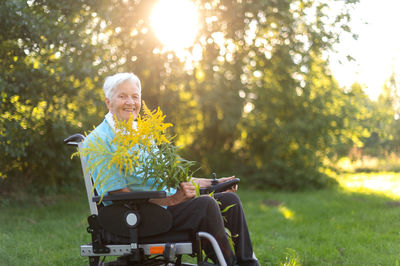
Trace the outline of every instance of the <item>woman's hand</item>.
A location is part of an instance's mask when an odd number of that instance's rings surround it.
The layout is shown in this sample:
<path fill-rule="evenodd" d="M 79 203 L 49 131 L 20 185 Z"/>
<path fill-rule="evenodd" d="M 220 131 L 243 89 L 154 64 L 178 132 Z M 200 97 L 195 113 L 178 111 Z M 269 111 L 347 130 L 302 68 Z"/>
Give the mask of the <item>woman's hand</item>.
<path fill-rule="evenodd" d="M 180 185 L 180 189 L 178 189 L 177 194 L 180 193 L 183 200 L 184 201 L 188 199 L 194 198 L 196 196 L 196 192 L 195 187 L 191 182 L 181 182 Z"/>
<path fill-rule="evenodd" d="M 223 177 L 218 179 L 218 183 L 222 183 L 226 182 L 235 178 L 235 176 L 230 176 L 232 177 Z M 238 188 L 238 185 L 237 184 L 231 187 L 231 188 L 226 190 L 226 192 L 236 192 Z"/>
<path fill-rule="evenodd" d="M 192 178 L 191 180 L 196 183 L 201 187 L 199 188 L 208 188 L 212 185 L 211 184 L 212 179 L 198 178 Z M 224 177 L 217 179 L 218 183 L 222 183 L 233 179 L 236 177 L 234 176 L 230 176 L 232 177 Z M 236 185 L 231 188 L 225 191 L 233 192 L 236 192 L 238 188 L 238 185 Z"/>
<path fill-rule="evenodd" d="M 180 182 L 180 187 L 175 194 L 166 198 L 160 199 L 150 199 L 150 202 L 158 204 L 164 206 L 172 206 L 183 202 L 195 197 L 196 195 L 195 186 L 190 182 Z"/>

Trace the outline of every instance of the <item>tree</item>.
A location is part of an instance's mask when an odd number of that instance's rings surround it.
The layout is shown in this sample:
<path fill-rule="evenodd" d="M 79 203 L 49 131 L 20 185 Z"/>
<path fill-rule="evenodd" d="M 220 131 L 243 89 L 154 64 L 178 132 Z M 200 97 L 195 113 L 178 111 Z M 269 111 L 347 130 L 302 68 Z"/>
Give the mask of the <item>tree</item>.
<path fill-rule="evenodd" d="M 98 68 L 93 64 L 95 56 L 99 52 L 91 42 L 91 31 L 96 25 L 91 24 L 92 20 L 84 19 L 91 14 L 90 7 L 80 2 L 28 1 L 1 1 L 0 6 L 0 70 L 2 74 L 0 78 L 0 148 L 1 152 L 0 173 L 2 179 L 2 190 L 6 191 L 13 187 L 26 186 L 32 183 L 41 183 L 51 186 L 70 182 L 79 169 L 69 158 L 70 151 L 63 147 L 63 140 L 69 132 L 80 130 L 84 122 L 98 120 L 96 99 L 89 96 L 95 92 Z"/>
<path fill-rule="evenodd" d="M 366 139 L 366 147 L 370 153 L 374 152 L 377 156 L 388 155 L 391 153 L 399 152 L 400 148 L 399 128 L 400 128 L 399 116 L 400 112 L 400 105 L 399 85 L 396 74 L 392 73 L 384 85 L 376 103 L 376 113 L 374 117 L 375 119 L 374 132 L 376 136 L 376 140 Z"/>
<path fill-rule="evenodd" d="M 319 186 L 325 183 L 321 170 L 322 160 L 335 136 L 340 134 L 344 125 L 338 111 L 343 106 L 342 93 L 329 73 L 324 53 L 337 41 L 340 33 L 349 30 L 346 22 L 350 19 L 347 7 L 358 0 L 334 1 L 329 4 L 342 5 L 343 10 L 335 14 L 324 1 L 315 0 L 255 1 L 201 0 L 195 1 L 200 10 L 202 28 L 195 43 L 190 51 L 201 59 L 189 65 L 188 58 L 178 56 L 172 51 L 165 51 L 151 29 L 149 15 L 156 1 L 129 1 L 125 0 L 103 1 L 84 0 L 59 4 L 44 0 L 40 1 L 15 1 L 1 4 L 1 25 L 10 25 L 1 29 L 1 69 L 5 74 L 1 80 L 2 90 L 1 149 L 6 150 L 2 174 L 27 176 L 44 181 L 66 180 L 70 166 L 64 159 L 50 168 L 48 163 L 61 153 L 66 153 L 61 146 L 60 137 L 73 130 L 90 129 L 102 119 L 102 109 L 100 84 L 105 75 L 121 71 L 134 72 L 142 79 L 143 97 L 151 108 L 160 105 L 170 121 L 175 124 L 176 142 L 184 146 L 187 159 L 199 161 L 204 173 L 212 171 L 241 173 L 248 176 L 248 181 L 261 187 L 272 186 L 295 189 L 307 186 Z M 45 137 L 49 149 L 42 149 L 39 143 Z"/>
<path fill-rule="evenodd" d="M 328 17 L 329 6 L 319 1 L 291 1 L 241 2 L 222 1 L 217 4 L 210 4 L 213 8 L 206 12 L 206 16 L 216 16 L 215 23 L 208 25 L 203 37 L 209 43 L 203 47 L 204 60 L 195 69 L 196 82 L 191 85 L 198 104 L 201 116 L 195 139 L 188 148 L 202 158 L 203 164 L 210 168 L 225 171 L 235 169 L 248 177 L 248 182 L 260 188 L 273 186 L 294 189 L 310 186 L 321 186 L 327 183 L 327 179 L 321 172 L 323 158 L 328 154 L 329 148 L 345 127 L 343 108 L 347 104 L 344 93 L 338 86 L 330 74 L 322 54 L 336 41 L 341 30 L 349 30 L 346 25 L 349 15 L 345 12 Z M 315 15 L 311 20 L 310 13 Z"/>

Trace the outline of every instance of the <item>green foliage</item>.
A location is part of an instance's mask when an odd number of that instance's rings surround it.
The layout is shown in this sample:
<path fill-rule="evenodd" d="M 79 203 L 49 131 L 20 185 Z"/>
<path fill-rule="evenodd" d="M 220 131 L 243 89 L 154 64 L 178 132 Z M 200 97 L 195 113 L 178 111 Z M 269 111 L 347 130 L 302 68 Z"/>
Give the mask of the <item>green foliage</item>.
<path fill-rule="evenodd" d="M 204 47 L 204 62 L 195 68 L 197 80 L 190 85 L 196 94 L 201 115 L 193 143 L 189 145 L 190 152 L 195 151 L 197 160 L 203 162 L 203 166 L 221 171 L 235 170 L 245 176 L 244 182 L 259 187 L 274 187 L 296 189 L 312 186 L 319 187 L 330 183 L 321 172 L 323 159 L 327 154 L 335 136 L 340 135 L 344 125 L 340 110 L 346 103 L 341 102 L 344 93 L 337 85 L 329 73 L 326 61 L 321 60 L 322 51 L 328 49 L 336 39 L 338 33 L 324 27 L 318 20 L 329 16 L 325 13 L 326 5 L 317 1 L 301 2 L 281 1 L 252 4 L 242 3 L 220 3 L 227 8 L 217 14 L 217 21 L 205 36 L 216 41 Z M 215 28 L 222 28 L 229 24 L 229 31 L 221 33 L 225 38 L 222 45 L 218 41 Z M 232 18 L 229 10 L 246 10 L 233 18 L 241 23 L 230 23 Z M 305 20 L 305 13 L 317 10 L 315 21 Z M 336 21 L 337 25 L 343 25 L 347 18 L 345 14 L 338 14 Z M 235 44 L 235 49 L 229 49 L 230 44 Z"/>
<path fill-rule="evenodd" d="M 357 0 L 334 2 L 344 8 L 330 9 L 327 3 L 318 0 L 256 1 L 197 1 L 202 26 L 195 44 L 188 51 L 201 53 L 201 60 L 190 65 L 190 58 L 180 58 L 172 51 L 165 51 L 151 29 L 149 15 L 156 1 L 100 1 L 86 0 L 70 2 L 38 1 L 4 1 L 0 6 L 0 68 L 2 75 L 0 79 L 0 148 L 1 152 L 0 171 L 4 186 L 23 181 L 57 185 L 70 181 L 72 176 L 78 176 L 79 167 L 73 166 L 61 141 L 69 134 L 85 131 L 101 120 L 105 110 L 99 88 L 105 75 L 123 71 L 135 72 L 142 80 L 143 98 L 152 106 L 160 106 L 175 125 L 174 132 L 177 136 L 177 145 L 185 147 L 184 157 L 201 163 L 202 175 L 211 171 L 232 172 L 244 176 L 243 181 L 254 186 L 297 189 L 307 187 L 320 187 L 329 183 L 323 173 L 323 161 L 328 155 L 338 152 L 330 147 L 346 150 L 352 141 L 357 140 L 347 128 L 350 98 L 337 85 L 329 71 L 325 54 L 337 40 L 341 32 L 348 31 L 349 11 Z"/>
<path fill-rule="evenodd" d="M 396 75 L 393 72 L 389 79 L 385 83 L 381 94 L 377 100 L 371 100 L 365 93 L 362 85 L 355 83 L 347 91 L 344 100 L 348 102 L 342 109 L 342 113 L 345 130 L 338 137 L 331 148 L 332 153 L 339 159 L 344 156 L 348 156 L 354 162 L 358 161 L 369 160 L 369 157 L 380 158 L 389 161 L 400 151 L 399 144 L 400 139 L 398 138 L 400 130 L 399 113 L 399 98 L 398 83 Z M 366 167 L 371 169 L 376 168 L 372 165 Z M 385 165 L 382 170 L 387 169 Z"/>
<path fill-rule="evenodd" d="M 365 144 L 366 152 L 370 154 L 375 151 L 377 154 L 374 155 L 388 155 L 391 153 L 400 153 L 400 104 L 400 92 L 399 77 L 394 73 L 392 73 L 382 88 L 382 92 L 375 104 L 374 115 L 374 123 L 370 139 L 365 139 Z"/>
<path fill-rule="evenodd" d="M 94 88 L 98 80 L 96 77 L 98 68 L 92 64 L 97 51 L 91 43 L 89 30 L 92 26 L 90 21 L 82 19 L 90 14 L 90 8 L 82 6 L 82 2 L 26 1 L 1 1 L 0 6 L 0 79 L 0 168 L 0 182 L 2 191 L 15 190 L 34 184 L 58 185 L 76 181 L 80 167 L 69 159 L 67 147 L 61 143 L 67 135 L 81 130 L 86 121 L 97 120 L 98 102 L 94 96 Z"/>
<path fill-rule="evenodd" d="M 193 138 L 185 142 L 189 154 L 202 163 L 203 169 L 223 172 L 234 171 L 245 176 L 243 182 L 260 188 L 273 187 L 293 189 L 308 187 L 322 187 L 332 182 L 322 172 L 323 161 L 330 151 L 330 147 L 343 132 L 345 128 L 343 108 L 347 105 L 345 94 L 330 75 L 326 60 L 322 60 L 322 53 L 331 47 L 342 30 L 346 30 L 347 13 L 336 14 L 328 13 L 327 5 L 318 1 L 270 1 L 253 3 L 220 1 L 212 4 L 213 8 L 204 10 L 204 16 L 214 16 L 218 18 L 205 28 L 200 39 L 212 40 L 203 45 L 203 61 L 194 67 L 192 77 L 197 78 L 185 86 L 192 92 L 196 100 L 195 107 L 199 113 L 194 116 Z M 306 13 L 315 12 L 315 18 L 309 20 Z M 331 21 L 331 27 L 327 27 L 321 20 Z M 242 10 L 236 13 L 232 16 L 233 10 Z"/>
<path fill-rule="evenodd" d="M 163 187 L 174 188 L 179 188 L 179 184 L 182 182 L 189 182 L 194 173 L 190 168 L 195 165 L 195 162 L 191 161 L 185 159 L 179 155 L 180 148 L 170 143 L 166 143 L 161 145 L 158 151 L 154 155 L 150 155 L 154 160 L 151 165 L 156 167 L 151 168 L 147 164 L 148 172 L 153 171 L 152 176 L 162 177 L 159 182 L 156 186 L 160 189 Z"/>

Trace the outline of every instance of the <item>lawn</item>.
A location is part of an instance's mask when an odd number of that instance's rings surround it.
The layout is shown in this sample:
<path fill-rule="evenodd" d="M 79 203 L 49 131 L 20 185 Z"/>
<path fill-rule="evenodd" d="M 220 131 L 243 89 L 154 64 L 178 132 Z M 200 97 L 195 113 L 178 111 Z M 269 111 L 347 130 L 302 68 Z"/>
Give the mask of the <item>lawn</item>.
<path fill-rule="evenodd" d="M 349 174 L 340 176 L 338 180 L 340 184 L 338 188 L 322 190 L 291 193 L 285 192 L 259 191 L 240 189 L 239 194 L 242 199 L 251 232 L 255 252 L 262 265 L 399 265 L 400 258 L 400 174 L 388 173 L 378 174 Z M 88 211 L 83 193 L 69 193 L 57 196 L 19 200 L 0 199 L 0 265 L 87 265 L 87 259 L 79 256 L 79 246 L 91 241 L 86 229 L 86 218 Z"/>
<path fill-rule="evenodd" d="M 338 179 L 341 186 L 337 189 L 293 193 L 250 191 L 243 191 L 241 195 L 249 222 L 256 254 L 264 265 L 277 265 L 283 263 L 291 264 L 296 263 L 303 265 L 398 265 L 400 258 L 400 194 L 394 195 L 395 191 L 400 189 L 400 175 L 387 173 L 378 175 L 369 174 L 345 175 Z"/>

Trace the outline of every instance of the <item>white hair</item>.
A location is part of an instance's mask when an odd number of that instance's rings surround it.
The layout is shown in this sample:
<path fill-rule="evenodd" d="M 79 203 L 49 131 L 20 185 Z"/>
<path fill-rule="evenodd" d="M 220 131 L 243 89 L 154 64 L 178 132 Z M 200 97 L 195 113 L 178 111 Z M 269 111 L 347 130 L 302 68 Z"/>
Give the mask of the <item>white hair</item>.
<path fill-rule="evenodd" d="M 139 79 L 135 74 L 131 73 L 118 73 L 111 76 L 108 76 L 105 80 L 105 82 L 103 86 L 104 93 L 106 98 L 111 99 L 113 95 L 115 92 L 115 90 L 118 86 L 126 81 L 130 81 L 134 83 L 138 88 L 140 93 L 141 91 L 141 83 Z"/>

